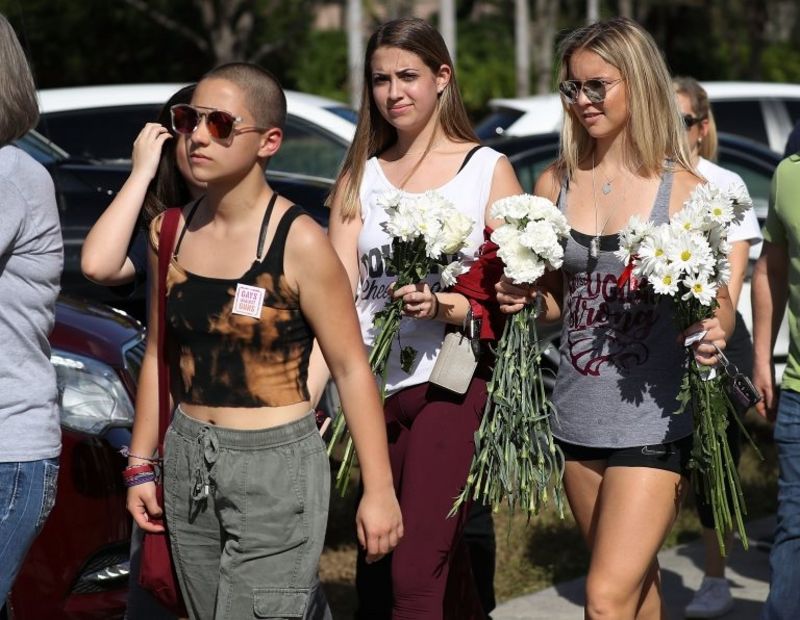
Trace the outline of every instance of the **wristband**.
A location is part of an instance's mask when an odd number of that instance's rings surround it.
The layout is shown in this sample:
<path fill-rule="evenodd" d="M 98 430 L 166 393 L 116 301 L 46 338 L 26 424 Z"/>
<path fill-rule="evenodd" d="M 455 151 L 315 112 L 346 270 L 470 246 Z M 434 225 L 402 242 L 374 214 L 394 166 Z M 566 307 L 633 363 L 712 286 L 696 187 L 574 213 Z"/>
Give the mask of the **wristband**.
<path fill-rule="evenodd" d="M 134 477 L 124 479 L 124 485 L 128 488 L 136 486 L 150 482 L 155 482 L 156 478 L 154 471 L 149 473 L 140 474 Z"/>
<path fill-rule="evenodd" d="M 135 477 L 142 474 L 155 473 L 154 465 L 148 464 L 140 464 L 138 465 L 131 465 L 125 468 L 122 473 L 123 478 L 127 480 Z"/>

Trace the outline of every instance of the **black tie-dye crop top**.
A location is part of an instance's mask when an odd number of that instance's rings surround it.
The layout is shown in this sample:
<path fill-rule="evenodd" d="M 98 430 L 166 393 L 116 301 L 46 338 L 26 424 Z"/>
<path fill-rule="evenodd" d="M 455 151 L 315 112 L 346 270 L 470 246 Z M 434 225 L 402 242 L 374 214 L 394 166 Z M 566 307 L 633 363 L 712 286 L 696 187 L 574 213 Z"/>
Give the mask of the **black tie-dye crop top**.
<path fill-rule="evenodd" d="M 300 310 L 298 295 L 287 286 L 283 268 L 284 248 L 289 229 L 296 218 L 305 212 L 294 205 L 281 218 L 266 256 L 261 260 L 265 233 L 275 202 L 274 194 L 263 219 L 255 260 L 247 272 L 237 279 L 223 279 L 200 276 L 183 269 L 177 261 L 181 242 L 199 202 L 192 207 L 174 250 L 167 277 L 166 321 L 171 367 L 179 369 L 179 377 L 172 371 L 172 386 L 181 402 L 207 406 L 230 407 L 271 407 L 288 405 L 310 399 L 306 384 L 309 358 L 313 342 L 313 335 Z M 159 234 L 163 218 L 163 213 L 151 224 L 150 241 L 157 252 Z M 252 293 L 259 297 L 258 289 L 263 290 L 263 304 L 252 304 Z M 242 285 L 256 288 L 246 289 L 249 295 L 236 294 Z"/>

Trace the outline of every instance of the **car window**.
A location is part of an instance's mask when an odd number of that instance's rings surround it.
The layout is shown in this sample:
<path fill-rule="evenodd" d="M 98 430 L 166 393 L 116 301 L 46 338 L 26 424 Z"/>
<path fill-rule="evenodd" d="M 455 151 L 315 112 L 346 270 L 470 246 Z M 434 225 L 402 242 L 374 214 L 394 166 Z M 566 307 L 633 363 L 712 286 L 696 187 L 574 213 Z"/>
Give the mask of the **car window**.
<path fill-rule="evenodd" d="M 356 125 L 358 121 L 358 112 L 355 110 L 346 106 L 342 105 L 343 106 L 332 106 L 325 108 L 330 112 Z"/>
<path fill-rule="evenodd" d="M 760 160 L 754 159 L 742 152 L 721 148 L 718 159 L 718 165 L 739 174 L 747 187 L 754 204 L 754 209 L 759 220 L 763 221 L 766 216 L 773 168 Z"/>
<path fill-rule="evenodd" d="M 740 135 L 764 144 L 769 144 L 760 101 L 756 100 L 746 101 L 712 101 L 712 107 L 718 131 Z"/>
<path fill-rule="evenodd" d="M 502 108 L 492 112 L 475 126 L 475 131 L 480 140 L 484 140 L 497 137 L 502 135 L 506 129 L 523 115 L 522 111 L 504 108 Z"/>
<path fill-rule="evenodd" d="M 554 162 L 557 157 L 557 144 L 537 147 L 511 156 L 510 159 L 522 187 L 527 192 L 533 192 L 534 187 L 538 178 L 547 167 Z"/>
<path fill-rule="evenodd" d="M 786 108 L 793 125 L 800 122 L 800 100 L 785 100 Z"/>
<path fill-rule="evenodd" d="M 122 106 L 107 108 L 85 109 L 45 114 L 41 115 L 37 131 L 51 140 L 74 157 L 96 160 L 130 160 L 133 142 L 145 123 L 155 121 L 162 106 L 149 104 L 140 106 Z"/>
<path fill-rule="evenodd" d="M 269 169 L 273 171 L 286 172 L 331 179 L 336 178 L 339 166 L 344 157 L 346 150 L 346 145 L 332 135 L 318 129 L 296 117 L 289 116 L 285 125 L 283 142 L 278 152 L 269 164 Z"/>

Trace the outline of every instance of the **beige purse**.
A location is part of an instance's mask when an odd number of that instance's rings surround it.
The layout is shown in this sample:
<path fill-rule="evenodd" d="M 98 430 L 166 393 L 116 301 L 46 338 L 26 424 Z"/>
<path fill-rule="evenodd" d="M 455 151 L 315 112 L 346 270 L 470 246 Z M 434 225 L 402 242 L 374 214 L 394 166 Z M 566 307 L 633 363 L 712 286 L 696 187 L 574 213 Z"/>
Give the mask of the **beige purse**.
<path fill-rule="evenodd" d="M 458 394 L 465 394 L 469 386 L 477 366 L 480 349 L 478 335 L 480 331 L 479 320 L 474 319 L 470 309 L 465 320 L 466 332 L 460 331 L 447 333 L 428 381 L 437 386 Z"/>

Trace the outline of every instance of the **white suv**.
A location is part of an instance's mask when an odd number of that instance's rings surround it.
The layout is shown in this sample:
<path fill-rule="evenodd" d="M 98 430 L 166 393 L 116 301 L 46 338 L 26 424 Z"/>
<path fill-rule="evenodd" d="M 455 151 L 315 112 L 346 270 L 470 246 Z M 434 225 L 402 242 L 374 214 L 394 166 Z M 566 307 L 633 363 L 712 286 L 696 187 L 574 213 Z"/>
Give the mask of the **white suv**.
<path fill-rule="evenodd" d="M 74 158 L 107 162 L 112 161 L 129 162 L 133 141 L 145 123 L 156 120 L 162 105 L 184 84 L 153 84 L 93 86 L 39 90 L 41 119 L 36 130 Z M 283 146 L 270 164 L 270 170 L 333 180 L 354 134 L 356 113 L 341 102 L 293 91 L 286 91 L 288 113 Z"/>
<path fill-rule="evenodd" d="M 783 83 L 741 82 L 712 82 L 701 82 L 709 96 L 719 131 L 743 136 L 766 145 L 778 153 L 783 153 L 787 138 L 794 125 L 800 120 L 800 85 Z M 521 136 L 558 131 L 561 125 L 562 109 L 559 94 L 548 94 L 522 98 L 500 98 L 489 100 L 490 114 L 475 127 L 481 140 L 499 136 Z"/>

